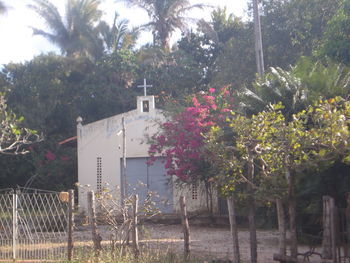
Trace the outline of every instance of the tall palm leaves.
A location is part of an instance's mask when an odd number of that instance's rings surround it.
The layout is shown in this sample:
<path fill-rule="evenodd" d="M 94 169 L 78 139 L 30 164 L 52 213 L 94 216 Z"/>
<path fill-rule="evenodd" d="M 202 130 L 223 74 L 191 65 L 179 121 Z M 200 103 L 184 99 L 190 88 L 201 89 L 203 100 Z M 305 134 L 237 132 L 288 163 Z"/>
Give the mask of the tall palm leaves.
<path fill-rule="evenodd" d="M 245 110 L 250 113 L 255 113 L 263 110 L 266 105 L 281 102 L 285 105 L 284 112 L 288 119 L 294 114 L 321 97 L 325 98 L 329 98 L 337 96 L 347 97 L 350 93 L 350 69 L 342 64 L 334 62 L 327 58 L 322 61 L 315 61 L 306 57 L 302 57 L 295 66 L 291 67 L 289 71 L 284 70 L 280 68 L 270 68 L 270 70 L 263 79 L 259 79 L 255 84 L 255 92 L 246 89 L 241 93 L 244 104 Z"/>
<path fill-rule="evenodd" d="M 283 114 L 288 118 L 305 107 L 306 96 L 306 91 L 301 80 L 291 72 L 278 68 L 270 68 L 270 69 L 263 79 L 258 79 L 255 84 L 255 90 L 254 92 L 243 87 L 242 98 L 244 105 L 245 111 L 250 114 L 259 112 L 265 109 L 266 105 L 273 104 L 280 102 L 285 106 Z"/>
<path fill-rule="evenodd" d="M 347 97 L 350 93 L 350 68 L 344 64 L 333 61 L 328 58 L 324 58 L 323 61 L 314 61 L 306 57 L 302 57 L 298 62 L 292 69 L 295 76 L 301 79 L 307 91 L 307 96 L 309 101 L 313 101 L 317 100 L 321 96 L 324 98 L 331 98 L 337 96 Z"/>
<path fill-rule="evenodd" d="M 206 6 L 202 4 L 191 5 L 189 0 L 120 0 L 128 3 L 133 6 L 137 6 L 147 11 L 148 15 L 151 20 L 148 24 L 144 25 L 144 27 L 152 30 L 155 44 L 160 45 L 164 49 L 169 49 L 170 38 L 173 32 L 177 29 L 185 30 L 187 19 L 185 16 L 187 12 L 193 9 L 199 8 L 203 8 Z"/>
<path fill-rule="evenodd" d="M 100 22 L 97 28 L 99 32 L 101 38 L 104 44 L 104 47 L 107 53 L 112 53 L 117 51 L 121 49 L 128 49 L 132 48 L 135 44 L 139 34 L 139 28 L 132 29 L 134 30 L 129 31 L 128 26 L 128 20 L 124 19 L 120 21 L 117 20 L 119 15 L 116 11 L 114 18 L 113 25 L 109 26 L 104 20 Z"/>
<path fill-rule="evenodd" d="M 103 13 L 98 8 L 102 0 L 67 0 L 66 5 L 66 12 L 64 18 L 59 12 L 56 6 L 46 0 L 33 0 L 34 4 L 29 6 L 43 18 L 51 31 L 47 32 L 41 29 L 33 28 L 33 34 L 42 36 L 58 46 L 63 54 L 70 56 L 79 56 L 84 55 L 94 57 L 101 55 L 102 51 L 102 46 L 101 42 L 97 36 L 95 25 L 100 19 Z"/>

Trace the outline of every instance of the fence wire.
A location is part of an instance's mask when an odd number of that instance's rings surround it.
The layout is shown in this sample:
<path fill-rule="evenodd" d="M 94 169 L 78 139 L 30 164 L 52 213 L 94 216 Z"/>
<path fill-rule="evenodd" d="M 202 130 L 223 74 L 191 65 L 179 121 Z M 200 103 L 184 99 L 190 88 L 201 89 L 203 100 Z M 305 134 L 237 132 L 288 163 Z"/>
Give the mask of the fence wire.
<path fill-rule="evenodd" d="M 68 204 L 60 200 L 59 193 L 53 192 L 46 192 L 33 189 L 33 190 L 26 189 L 26 191 L 10 190 L 4 191 L 0 191 L 0 260 L 10 260 L 14 259 L 23 260 L 54 260 L 65 259 L 67 255 L 67 235 L 68 213 Z"/>

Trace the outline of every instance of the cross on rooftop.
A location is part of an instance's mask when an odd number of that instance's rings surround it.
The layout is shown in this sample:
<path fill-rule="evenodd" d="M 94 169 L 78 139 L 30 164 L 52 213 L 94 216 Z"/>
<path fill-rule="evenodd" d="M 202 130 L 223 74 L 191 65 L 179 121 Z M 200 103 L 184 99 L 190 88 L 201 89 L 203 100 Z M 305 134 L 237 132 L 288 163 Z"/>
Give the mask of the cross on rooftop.
<path fill-rule="evenodd" d="M 153 85 L 147 85 L 146 79 L 144 79 L 144 81 L 143 85 L 139 85 L 136 87 L 140 88 L 144 88 L 144 96 L 147 96 L 147 88 L 153 87 Z"/>

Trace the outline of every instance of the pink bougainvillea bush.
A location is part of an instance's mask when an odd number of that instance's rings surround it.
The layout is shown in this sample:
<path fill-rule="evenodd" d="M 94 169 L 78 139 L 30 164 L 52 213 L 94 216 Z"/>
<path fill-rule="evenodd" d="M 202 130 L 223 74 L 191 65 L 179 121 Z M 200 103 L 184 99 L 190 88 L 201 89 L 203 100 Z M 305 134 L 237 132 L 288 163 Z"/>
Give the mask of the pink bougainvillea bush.
<path fill-rule="evenodd" d="M 160 124 L 160 131 L 151 138 L 151 144 L 149 148 L 149 153 L 151 157 L 150 164 L 154 161 L 156 156 L 160 155 L 165 157 L 165 165 L 168 175 L 174 175 L 184 181 L 200 179 L 208 176 L 208 171 L 210 168 L 210 163 L 207 161 L 210 154 L 204 147 L 206 134 L 210 131 L 211 127 L 225 125 L 226 119 L 234 108 L 234 102 L 232 94 L 229 90 L 229 86 L 218 90 L 212 88 L 206 93 L 203 92 L 192 97 L 192 106 L 184 108 L 184 110 L 172 117 L 167 122 Z"/>

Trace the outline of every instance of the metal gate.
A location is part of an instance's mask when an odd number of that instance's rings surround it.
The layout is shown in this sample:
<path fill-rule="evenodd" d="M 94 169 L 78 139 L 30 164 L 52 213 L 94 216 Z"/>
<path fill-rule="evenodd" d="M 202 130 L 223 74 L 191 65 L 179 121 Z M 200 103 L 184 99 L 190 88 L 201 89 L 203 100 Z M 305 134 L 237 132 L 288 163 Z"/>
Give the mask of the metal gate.
<path fill-rule="evenodd" d="M 6 260 L 59 260 L 67 258 L 67 234 L 68 212 L 68 204 L 65 200 L 61 201 L 59 193 L 53 192 L 30 189 L 22 189 L 16 190 L 10 189 L 0 190 L 0 261 Z"/>
<path fill-rule="evenodd" d="M 126 193 L 129 195 L 134 194 L 138 194 L 142 201 L 146 199 L 148 191 L 156 192 L 159 197 L 159 200 L 157 205 L 159 209 L 162 213 L 173 213 L 173 192 L 171 182 L 171 177 L 166 176 L 166 170 L 164 167 L 163 158 L 158 158 L 154 161 L 152 165 L 147 164 L 148 159 L 141 157 L 139 158 L 127 158 L 126 173 Z"/>

